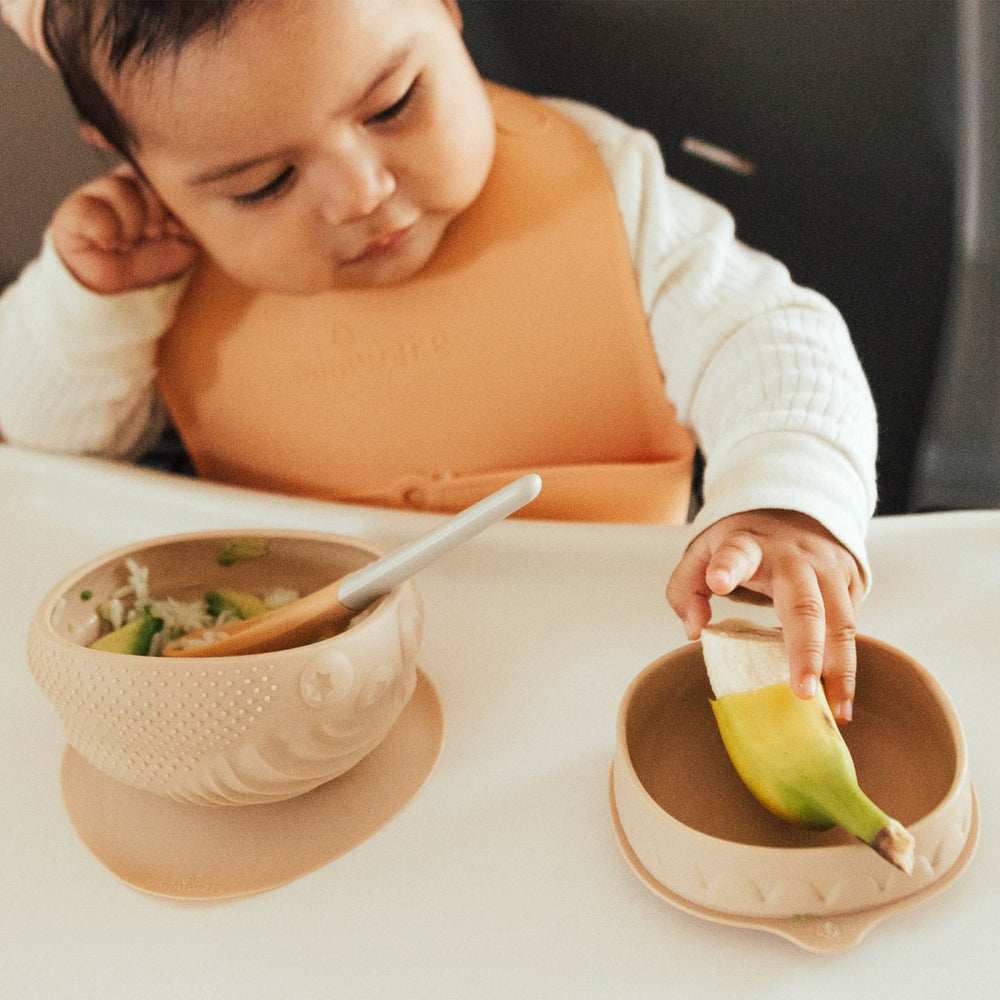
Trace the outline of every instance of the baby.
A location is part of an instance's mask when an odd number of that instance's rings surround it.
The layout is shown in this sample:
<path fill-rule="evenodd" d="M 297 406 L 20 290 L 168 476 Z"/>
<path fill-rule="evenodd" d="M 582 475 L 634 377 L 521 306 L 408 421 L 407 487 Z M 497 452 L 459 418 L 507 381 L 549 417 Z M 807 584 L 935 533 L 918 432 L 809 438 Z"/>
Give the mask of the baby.
<path fill-rule="evenodd" d="M 40 256 L 0 298 L 0 430 L 7 441 L 30 447 L 133 459 L 158 438 L 169 411 L 202 474 L 242 484 L 349 500 L 452 509 L 525 470 L 541 471 L 551 500 L 545 516 L 683 521 L 695 441 L 705 456 L 704 500 L 691 542 L 667 584 L 667 598 L 693 639 L 711 618 L 711 596 L 747 591 L 772 601 L 786 634 L 795 691 L 805 697 L 823 683 L 837 719 L 850 720 L 854 690 L 856 614 L 869 577 L 863 539 L 875 504 L 876 415 L 843 319 L 823 297 L 794 285 L 782 265 L 739 244 L 725 210 L 667 178 L 653 138 L 589 106 L 517 94 L 481 80 L 463 44 L 457 0 L 92 0 L 2 0 L 5 19 L 62 74 L 90 138 L 122 154 L 122 165 L 70 195 L 55 212 Z"/>

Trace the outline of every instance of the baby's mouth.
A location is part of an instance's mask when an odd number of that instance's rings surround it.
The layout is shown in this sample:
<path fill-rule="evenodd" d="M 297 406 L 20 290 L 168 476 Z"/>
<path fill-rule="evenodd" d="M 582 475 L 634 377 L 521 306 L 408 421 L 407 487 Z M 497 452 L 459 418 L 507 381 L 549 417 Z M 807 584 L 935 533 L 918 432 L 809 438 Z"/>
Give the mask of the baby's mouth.
<path fill-rule="evenodd" d="M 413 223 L 387 232 L 370 241 L 360 253 L 348 259 L 348 263 L 356 263 L 368 260 L 375 260 L 391 256 L 397 252 L 402 245 L 413 227 Z"/>

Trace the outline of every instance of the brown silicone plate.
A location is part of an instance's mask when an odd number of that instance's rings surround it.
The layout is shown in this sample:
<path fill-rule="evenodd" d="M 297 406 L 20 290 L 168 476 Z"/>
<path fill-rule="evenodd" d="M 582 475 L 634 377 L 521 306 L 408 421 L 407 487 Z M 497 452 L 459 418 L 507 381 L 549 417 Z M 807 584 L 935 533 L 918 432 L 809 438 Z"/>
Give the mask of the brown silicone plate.
<path fill-rule="evenodd" d="M 645 885 L 678 908 L 716 922 L 768 930 L 813 951 L 839 951 L 854 945 L 878 922 L 934 895 L 952 882 L 970 863 L 978 839 L 979 815 L 969 775 L 964 734 L 953 705 L 936 679 L 909 655 L 871 637 L 858 636 L 858 692 L 855 719 L 844 731 L 862 786 L 888 812 L 909 828 L 917 843 L 913 874 L 899 872 L 866 846 L 837 828 L 819 832 L 790 824 L 769 813 L 747 792 L 727 757 L 709 708 L 710 691 L 699 644 L 682 647 L 660 658 L 634 679 L 620 705 L 615 757 L 611 773 L 611 806 L 616 834 L 627 861 Z"/>
<path fill-rule="evenodd" d="M 308 874 L 352 850 L 382 828 L 412 800 L 431 773 L 439 756 L 443 734 L 443 716 L 437 693 L 425 675 L 418 670 L 416 690 L 387 737 L 351 770 L 304 794 L 274 803 L 230 806 L 191 805 L 132 788 L 98 771 L 72 748 L 66 749 L 62 769 L 62 788 L 67 811 L 85 846 L 118 878 L 139 889 L 159 895 L 190 900 L 235 897 L 272 889 Z"/>
<path fill-rule="evenodd" d="M 972 796 L 973 811 L 969 837 L 959 858 L 948 871 L 921 891 L 890 903 L 857 912 L 830 916 L 806 916 L 787 918 L 743 917 L 707 908 L 694 903 L 671 891 L 658 882 L 641 863 L 630 846 L 619 821 L 612 784 L 610 792 L 612 819 L 615 836 L 624 858 L 638 878 L 653 892 L 675 907 L 687 913 L 715 923 L 766 931 L 784 938 L 807 950 L 822 953 L 832 953 L 844 951 L 858 944 L 872 928 L 887 918 L 916 906 L 942 891 L 964 871 L 974 855 L 979 836 L 979 812 L 974 790 Z"/>

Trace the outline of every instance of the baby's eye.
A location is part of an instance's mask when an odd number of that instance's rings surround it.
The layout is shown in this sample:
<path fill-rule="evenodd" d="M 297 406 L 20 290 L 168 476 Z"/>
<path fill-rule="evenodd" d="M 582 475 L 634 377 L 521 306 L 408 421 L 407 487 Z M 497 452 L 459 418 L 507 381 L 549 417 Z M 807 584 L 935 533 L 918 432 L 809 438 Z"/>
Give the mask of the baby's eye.
<path fill-rule="evenodd" d="M 417 90 L 419 79 L 417 77 L 402 96 L 390 106 L 368 118 L 365 124 L 381 124 L 391 121 L 399 116 L 403 112 L 414 96 Z"/>
<path fill-rule="evenodd" d="M 272 180 L 255 190 L 233 196 L 232 200 L 240 204 L 251 204 L 265 200 L 278 194 L 286 187 L 291 180 L 294 173 L 294 167 L 288 166 Z"/>

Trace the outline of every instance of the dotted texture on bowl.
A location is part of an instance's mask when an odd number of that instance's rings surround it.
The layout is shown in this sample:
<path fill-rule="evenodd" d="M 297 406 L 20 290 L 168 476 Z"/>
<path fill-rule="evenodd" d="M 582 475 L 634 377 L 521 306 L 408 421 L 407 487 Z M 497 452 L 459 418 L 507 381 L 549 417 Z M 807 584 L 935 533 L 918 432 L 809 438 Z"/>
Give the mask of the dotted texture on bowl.
<path fill-rule="evenodd" d="M 29 634 L 28 657 L 35 680 L 60 713 L 68 742 L 93 766 L 130 787 L 197 804 L 229 805 L 271 802 L 301 794 L 353 767 L 385 737 L 414 691 L 422 614 L 418 593 L 407 587 L 399 593 L 400 606 L 365 618 L 358 626 L 325 641 L 276 654 L 183 661 L 97 652 L 69 643 L 54 643 L 36 626 Z"/>

